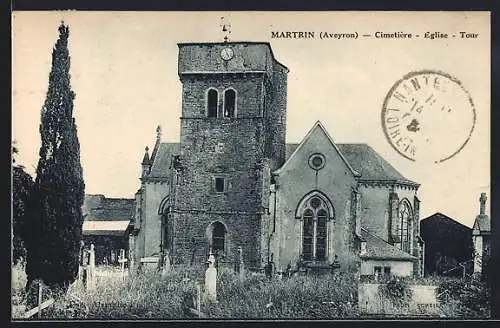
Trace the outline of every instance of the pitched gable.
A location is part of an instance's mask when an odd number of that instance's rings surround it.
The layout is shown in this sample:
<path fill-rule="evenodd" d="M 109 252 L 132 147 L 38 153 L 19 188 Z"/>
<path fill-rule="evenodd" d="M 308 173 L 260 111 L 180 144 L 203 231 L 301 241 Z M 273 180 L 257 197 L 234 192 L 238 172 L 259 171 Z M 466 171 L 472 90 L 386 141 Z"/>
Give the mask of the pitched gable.
<path fill-rule="evenodd" d="M 474 234 L 487 234 L 491 233 L 491 222 L 490 218 L 486 215 L 481 215 L 481 214 L 476 217 L 474 224 L 473 229 Z"/>
<path fill-rule="evenodd" d="M 415 184 L 416 183 L 406 178 L 372 148 L 368 144 L 362 143 L 340 143 L 336 144 L 332 142 L 336 147 L 346 161 L 354 171 L 360 174 L 360 179 L 367 180 L 385 180 L 403 182 Z M 290 159 L 300 146 L 308 137 L 312 130 L 311 130 L 302 141 L 301 143 L 287 143 L 285 151 L 286 159 L 286 163 Z M 315 127 L 319 124 L 320 127 L 324 129 L 318 121 L 315 126 Z"/>
<path fill-rule="evenodd" d="M 284 170 L 288 164 L 293 158 L 296 153 L 300 152 L 303 147 L 314 137 L 325 137 L 328 143 L 332 146 L 343 162 L 351 172 L 354 176 L 358 176 L 359 174 L 350 164 L 343 155 L 326 130 L 323 126 L 320 121 L 317 121 L 308 133 L 303 139 L 299 145 L 295 146 L 295 144 L 290 144 L 286 145 L 285 152 L 287 157 L 286 161 L 283 166 L 275 171 L 276 174 L 278 174 Z M 287 155 L 291 152 L 290 156 Z"/>

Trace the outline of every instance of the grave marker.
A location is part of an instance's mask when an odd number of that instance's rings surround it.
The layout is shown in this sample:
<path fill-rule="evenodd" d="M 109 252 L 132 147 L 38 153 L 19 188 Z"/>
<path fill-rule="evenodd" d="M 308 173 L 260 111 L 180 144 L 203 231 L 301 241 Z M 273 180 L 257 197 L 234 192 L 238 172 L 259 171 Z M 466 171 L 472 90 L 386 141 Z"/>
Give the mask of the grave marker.
<path fill-rule="evenodd" d="M 208 267 L 205 274 L 205 292 L 207 296 L 208 300 L 216 302 L 217 301 L 216 284 L 217 271 L 214 264 L 215 264 L 215 258 L 213 254 L 210 254 L 208 260 Z"/>
<path fill-rule="evenodd" d="M 245 274 L 244 270 L 245 270 L 244 266 L 243 255 L 243 251 L 241 246 L 238 247 L 239 263 L 239 277 L 240 281 L 243 281 L 244 279 Z"/>
<path fill-rule="evenodd" d="M 128 262 L 127 258 L 125 256 L 125 251 L 124 249 L 120 249 L 120 256 L 118 261 L 120 264 L 122 276 L 122 279 L 126 278 L 125 277 L 125 263 Z"/>

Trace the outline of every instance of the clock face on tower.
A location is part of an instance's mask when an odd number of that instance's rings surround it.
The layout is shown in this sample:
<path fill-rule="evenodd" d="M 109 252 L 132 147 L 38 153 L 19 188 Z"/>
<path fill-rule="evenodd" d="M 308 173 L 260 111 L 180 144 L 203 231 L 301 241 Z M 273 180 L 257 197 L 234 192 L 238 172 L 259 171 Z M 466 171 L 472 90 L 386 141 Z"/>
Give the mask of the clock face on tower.
<path fill-rule="evenodd" d="M 234 54 L 233 49 L 229 47 L 228 47 L 221 49 L 221 54 L 222 59 L 227 61 L 233 58 Z"/>

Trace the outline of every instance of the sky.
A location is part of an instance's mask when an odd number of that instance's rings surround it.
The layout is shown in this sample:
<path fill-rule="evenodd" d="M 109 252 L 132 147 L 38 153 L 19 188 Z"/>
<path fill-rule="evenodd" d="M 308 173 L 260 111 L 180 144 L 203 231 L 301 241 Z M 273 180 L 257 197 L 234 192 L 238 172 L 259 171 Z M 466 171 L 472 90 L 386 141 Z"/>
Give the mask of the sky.
<path fill-rule="evenodd" d="M 440 211 L 471 228 L 479 209 L 480 192 L 490 195 L 490 19 L 489 12 L 142 12 L 30 11 L 12 13 L 12 137 L 19 149 L 16 161 L 25 166 L 28 173 L 35 174 L 40 144 L 40 113 L 47 91 L 52 49 L 58 37 L 58 27 L 62 19 L 70 28 L 69 47 L 71 59 L 71 85 L 76 94 L 74 110 L 81 150 L 81 159 L 87 194 L 103 194 L 108 197 L 132 197 L 139 187 L 140 166 L 145 146 L 153 147 L 158 124 L 162 127 L 162 141 L 177 142 L 180 134 L 181 86 L 177 72 L 178 42 L 223 42 L 220 17 L 231 24 L 230 41 L 255 41 L 270 42 L 276 59 L 289 68 L 287 106 L 287 142 L 300 142 L 318 119 L 337 143 L 367 143 L 406 177 L 421 184 L 418 193 L 421 204 L 421 219 Z M 381 113 L 385 97 L 395 83 L 408 73 L 425 69 L 442 71 L 456 78 L 468 92 L 473 102 L 476 114 L 474 129 L 468 142 L 460 152 L 448 160 L 438 164 L 421 158 L 411 161 L 402 156 L 390 145 L 382 129 Z M 409 39 L 393 38 L 319 39 L 320 32 L 369 34 L 402 32 L 423 35 L 427 32 L 449 33 L 446 39 L 415 38 Z M 272 31 L 314 31 L 315 39 L 272 39 Z M 456 140 L 453 130 L 443 129 L 442 133 L 434 136 L 438 140 Z M 477 33 L 479 37 L 471 39 L 450 38 L 461 31 Z"/>

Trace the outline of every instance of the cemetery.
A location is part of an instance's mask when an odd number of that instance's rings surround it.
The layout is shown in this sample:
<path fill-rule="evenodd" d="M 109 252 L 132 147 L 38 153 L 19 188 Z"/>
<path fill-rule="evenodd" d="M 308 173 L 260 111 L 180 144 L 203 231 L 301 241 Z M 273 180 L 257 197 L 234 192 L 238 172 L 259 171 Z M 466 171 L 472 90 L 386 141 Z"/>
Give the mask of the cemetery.
<path fill-rule="evenodd" d="M 21 270 L 13 273 L 13 299 L 19 298 L 19 302 L 13 302 L 13 320 L 104 319 L 108 320 L 127 319 L 189 319 L 196 320 L 241 318 L 252 319 L 358 319 L 380 317 L 427 318 L 459 318 L 464 315 L 476 317 L 488 316 L 488 294 L 486 290 L 473 295 L 469 305 L 464 305 L 455 289 L 470 285 L 478 290 L 479 281 L 442 277 L 411 279 L 374 279 L 339 270 L 324 271 L 280 272 L 274 270 L 254 271 L 246 268 L 241 256 L 237 265 L 219 265 L 214 255 L 210 255 L 206 262 L 198 265 L 172 266 L 167 259 L 160 262 L 145 258 L 136 272 L 122 250 L 119 258 L 120 266 L 96 266 L 93 244 L 82 251 L 79 279 L 73 283 L 65 296 L 57 299 L 48 294 L 43 287 L 39 288 L 39 307 L 28 309 L 22 306 L 23 284 Z"/>

